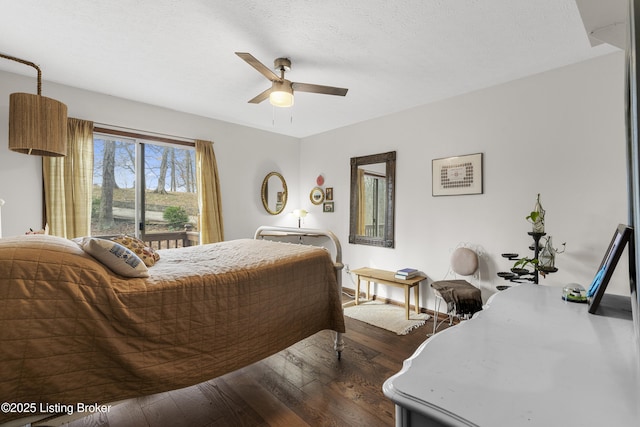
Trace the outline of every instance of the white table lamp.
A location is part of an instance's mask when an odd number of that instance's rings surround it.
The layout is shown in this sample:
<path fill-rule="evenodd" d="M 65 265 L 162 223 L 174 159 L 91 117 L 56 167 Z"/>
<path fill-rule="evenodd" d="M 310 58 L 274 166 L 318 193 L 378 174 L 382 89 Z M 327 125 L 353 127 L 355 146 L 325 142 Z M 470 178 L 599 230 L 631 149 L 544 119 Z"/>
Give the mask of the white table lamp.
<path fill-rule="evenodd" d="M 302 209 L 295 209 L 292 213 L 298 220 L 298 228 L 302 227 L 301 226 L 301 221 L 308 213 L 306 210 Z"/>

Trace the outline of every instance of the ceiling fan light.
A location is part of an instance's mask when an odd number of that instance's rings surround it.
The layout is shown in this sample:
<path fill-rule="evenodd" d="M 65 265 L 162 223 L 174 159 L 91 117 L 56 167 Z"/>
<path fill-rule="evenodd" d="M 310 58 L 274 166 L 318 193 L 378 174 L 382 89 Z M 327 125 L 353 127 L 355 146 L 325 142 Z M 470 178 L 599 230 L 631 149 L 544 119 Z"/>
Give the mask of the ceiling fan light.
<path fill-rule="evenodd" d="M 272 90 L 269 96 L 270 102 L 273 105 L 279 107 L 289 107 L 293 106 L 294 102 L 293 91 L 290 83 L 286 81 L 282 82 L 274 82 L 273 85 Z"/>

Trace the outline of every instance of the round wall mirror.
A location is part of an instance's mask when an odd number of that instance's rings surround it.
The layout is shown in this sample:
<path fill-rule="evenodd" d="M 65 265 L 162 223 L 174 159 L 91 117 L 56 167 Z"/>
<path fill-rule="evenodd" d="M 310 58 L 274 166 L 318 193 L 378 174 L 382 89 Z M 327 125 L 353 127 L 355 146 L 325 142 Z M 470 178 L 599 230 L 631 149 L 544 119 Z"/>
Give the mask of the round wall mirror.
<path fill-rule="evenodd" d="M 320 187 L 315 187 L 311 190 L 310 195 L 310 199 L 313 204 L 317 205 L 321 204 L 324 200 L 325 199 L 325 195 L 323 191 Z"/>
<path fill-rule="evenodd" d="M 261 191 L 261 197 L 264 208 L 270 215 L 276 215 L 282 212 L 287 202 L 287 188 L 285 180 L 281 174 L 277 172 L 270 172 L 263 180 Z"/>

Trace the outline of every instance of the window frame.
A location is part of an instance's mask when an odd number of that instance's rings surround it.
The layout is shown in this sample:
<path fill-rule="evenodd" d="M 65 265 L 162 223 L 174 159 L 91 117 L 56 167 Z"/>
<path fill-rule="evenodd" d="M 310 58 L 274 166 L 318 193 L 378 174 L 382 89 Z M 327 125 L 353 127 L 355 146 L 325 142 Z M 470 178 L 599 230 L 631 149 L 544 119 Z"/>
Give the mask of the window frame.
<path fill-rule="evenodd" d="M 194 149 L 194 159 L 195 157 L 195 141 L 180 140 L 170 137 L 154 135 L 95 126 L 93 132 L 93 138 L 95 142 L 96 135 L 116 139 L 120 138 L 130 140 L 135 145 L 135 177 L 136 183 L 134 195 L 134 236 L 143 240 L 148 236 L 161 233 L 147 233 L 145 225 L 145 192 L 146 188 L 145 167 L 144 162 L 146 145 L 169 146 L 176 146 L 183 149 L 186 147 Z"/>

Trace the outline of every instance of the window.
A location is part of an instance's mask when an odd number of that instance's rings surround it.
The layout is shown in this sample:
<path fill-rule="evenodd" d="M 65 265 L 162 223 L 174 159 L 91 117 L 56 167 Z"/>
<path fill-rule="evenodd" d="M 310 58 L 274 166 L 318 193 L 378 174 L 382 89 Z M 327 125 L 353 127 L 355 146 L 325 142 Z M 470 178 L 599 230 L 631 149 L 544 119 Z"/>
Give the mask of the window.
<path fill-rule="evenodd" d="M 369 237 L 384 237 L 384 222 L 387 196 L 386 195 L 386 177 L 369 171 L 365 171 L 364 178 L 365 193 L 367 196 L 365 199 L 365 235 Z"/>
<path fill-rule="evenodd" d="M 128 234 L 143 238 L 152 234 L 178 232 L 184 231 L 186 227 L 197 232 L 198 216 L 198 204 L 195 177 L 195 151 L 193 147 L 118 136 L 102 133 L 94 133 L 94 166 L 91 223 L 91 235 L 105 235 Z"/>

